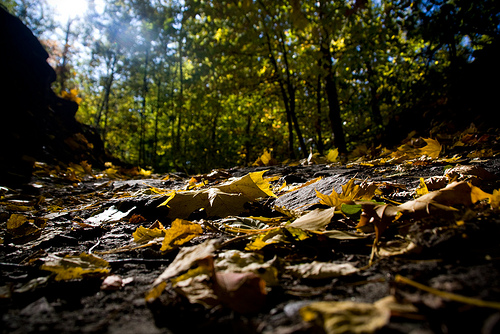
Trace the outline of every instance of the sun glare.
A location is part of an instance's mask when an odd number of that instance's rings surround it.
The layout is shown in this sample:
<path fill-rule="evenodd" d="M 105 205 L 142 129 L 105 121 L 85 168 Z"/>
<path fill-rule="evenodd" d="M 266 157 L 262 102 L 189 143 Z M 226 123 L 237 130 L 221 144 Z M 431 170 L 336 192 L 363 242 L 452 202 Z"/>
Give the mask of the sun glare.
<path fill-rule="evenodd" d="M 88 0 L 48 0 L 48 3 L 55 9 L 56 13 L 56 19 L 63 23 L 67 23 L 68 19 L 73 19 L 84 14 L 87 9 L 88 5 Z"/>

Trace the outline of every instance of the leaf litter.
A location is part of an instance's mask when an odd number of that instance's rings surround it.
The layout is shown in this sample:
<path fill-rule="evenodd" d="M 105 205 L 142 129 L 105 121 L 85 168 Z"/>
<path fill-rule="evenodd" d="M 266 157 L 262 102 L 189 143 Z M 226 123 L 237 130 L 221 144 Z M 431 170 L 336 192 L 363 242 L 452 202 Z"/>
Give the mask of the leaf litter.
<path fill-rule="evenodd" d="M 392 152 L 385 151 L 373 159 L 361 157 L 344 166 L 336 162 L 338 152 L 330 151 L 324 159 L 317 155 L 293 166 L 278 165 L 267 150 L 252 168 L 239 168 L 190 177 L 175 175 L 153 175 L 141 169 L 126 170 L 110 165 L 104 173 L 94 171 L 88 163 L 73 164 L 64 172 L 40 164 L 33 183 L 39 191 L 28 194 L 2 187 L 0 241 L 2 274 L 0 284 L 3 332 L 24 331 L 33 333 L 47 327 L 51 332 L 102 332 L 122 328 L 125 314 L 137 324 L 133 328 L 152 328 L 158 333 L 216 330 L 224 332 L 287 333 L 299 332 L 358 333 L 423 331 L 437 333 L 467 328 L 476 332 L 500 325 L 498 320 L 500 246 L 498 241 L 500 190 L 497 176 L 500 169 L 499 159 L 443 157 L 443 146 L 435 139 L 424 139 L 420 146 L 405 145 Z M 294 175 L 303 182 L 286 184 Z"/>

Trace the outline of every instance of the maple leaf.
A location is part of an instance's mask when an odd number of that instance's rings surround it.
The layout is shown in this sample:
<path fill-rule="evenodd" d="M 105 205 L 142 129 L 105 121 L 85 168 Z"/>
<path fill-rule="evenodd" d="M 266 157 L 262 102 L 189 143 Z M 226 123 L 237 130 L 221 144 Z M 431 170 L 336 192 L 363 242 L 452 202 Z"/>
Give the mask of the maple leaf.
<path fill-rule="evenodd" d="M 175 191 L 166 195 L 170 196 L 159 206 L 166 205 L 170 208 L 168 217 L 172 219 L 178 218 L 187 219 L 192 212 L 200 209 L 204 209 L 209 217 L 214 216 L 224 217 L 232 215 L 237 215 L 245 210 L 244 205 L 245 203 L 254 201 L 260 198 L 270 197 L 277 197 L 270 188 L 269 182 L 261 177 L 266 171 L 262 171 L 248 174 L 244 176 L 209 189 L 184 191 Z"/>
<path fill-rule="evenodd" d="M 185 220 L 179 219 L 175 219 L 172 223 L 171 227 L 165 231 L 165 236 L 160 250 L 163 252 L 173 249 L 175 246 L 179 246 L 189 241 L 195 237 L 203 233 L 201 226 L 195 223 Z"/>
<path fill-rule="evenodd" d="M 327 154 L 326 157 L 326 159 L 330 162 L 336 162 L 338 159 L 339 151 L 338 153 L 338 148 L 334 148 L 336 149 L 330 149 Z"/>
<path fill-rule="evenodd" d="M 377 186 L 372 184 L 363 183 L 360 185 L 355 185 L 354 183 L 355 179 L 354 178 L 350 180 L 346 184 L 342 186 L 342 191 L 339 195 L 333 188 L 331 195 L 328 196 L 323 194 L 316 190 L 317 197 L 320 198 L 320 203 L 333 207 L 339 207 L 343 204 L 354 204 L 354 200 L 370 200 L 375 194 L 376 189 L 377 191 Z"/>
<path fill-rule="evenodd" d="M 423 140 L 428 144 L 419 150 L 419 151 L 421 155 L 425 155 L 428 156 L 433 159 L 437 159 L 442 149 L 442 147 L 440 143 L 436 140 L 429 138 L 423 138 Z"/>
<path fill-rule="evenodd" d="M 135 242 L 139 244 L 143 244 L 151 241 L 157 238 L 163 238 L 165 235 L 166 230 L 163 228 L 146 228 L 140 225 L 132 235 L 134 239 L 134 243 Z"/>

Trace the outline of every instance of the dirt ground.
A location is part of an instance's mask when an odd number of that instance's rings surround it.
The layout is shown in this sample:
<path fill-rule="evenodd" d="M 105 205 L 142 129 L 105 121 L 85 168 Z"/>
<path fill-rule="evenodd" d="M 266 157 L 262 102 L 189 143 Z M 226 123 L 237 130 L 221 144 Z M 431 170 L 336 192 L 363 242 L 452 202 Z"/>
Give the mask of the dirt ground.
<path fill-rule="evenodd" d="M 84 177 L 77 181 L 54 176 L 50 173 L 38 173 L 30 185 L 20 189 L 4 189 L 0 206 L 1 237 L 0 252 L 0 325 L 2 333 L 200 333 L 207 331 L 227 333 L 328 333 L 325 314 L 305 322 L 303 308 L 317 301 L 346 301 L 371 305 L 389 295 L 412 309 L 391 309 L 389 320 L 372 330 L 359 327 L 337 327 L 337 332 L 418 333 L 500 333 L 500 313 L 498 308 L 450 299 L 408 284 L 402 277 L 443 292 L 470 297 L 477 301 L 500 301 L 500 215 L 483 201 L 467 206 L 458 206 L 453 218 L 432 215 L 389 226 L 380 239 L 384 244 L 411 239 L 419 252 L 392 253 L 388 256 L 375 255 L 371 264 L 373 232 L 366 238 L 330 238 L 318 233 L 306 239 L 269 244 L 257 251 L 265 263 L 271 262 L 278 272 L 276 284 L 268 285 L 264 305 L 254 312 L 238 312 L 223 303 L 210 308 L 191 302 L 169 280 L 160 296 L 146 300 L 155 280 L 172 264 L 180 250 L 214 239 L 219 241 L 218 254 L 233 250 L 244 251 L 253 236 L 224 230 L 221 219 L 203 216 L 203 211 L 194 212 L 188 219 L 203 226 L 204 233 L 172 251 L 164 253 L 157 246 L 116 250 L 131 244 L 132 235 L 140 225 L 148 226 L 158 220 L 168 227 L 168 206 L 157 206 L 165 201 L 165 195 L 154 189 L 182 189 L 191 178 L 182 174 L 123 180 L 106 178 Z M 232 177 L 240 177 L 254 171 L 267 170 L 263 177 L 275 177 L 271 183 L 277 189 L 286 181 L 288 185 L 301 185 L 320 176 L 324 177 L 314 185 L 254 203 L 241 216 L 279 217 L 275 206 L 295 208 L 315 200 L 315 189 L 329 195 L 333 188 L 338 192 L 351 179 L 376 183 L 383 190 L 376 198 L 402 203 L 414 198 L 421 178 L 444 175 L 446 162 L 434 162 L 426 164 L 375 166 L 357 164 L 351 167 L 321 164 L 306 166 L 275 166 L 226 170 Z M 81 278 L 57 281 L 55 274 L 41 268 L 49 256 L 77 255 L 82 253 L 92 254 L 109 262 L 107 275 L 91 274 Z M 324 277 L 295 275 L 287 269 L 290 265 L 314 262 L 352 265 L 359 270 L 351 274 Z M 480 166 L 493 178 L 474 177 L 482 191 L 490 193 L 499 188 L 500 159 L 465 159 L 455 164 Z M 13 214 L 27 216 L 38 229 L 33 233 L 14 234 L 6 228 Z M 335 214 L 332 220 L 335 230 L 355 231 L 357 222 L 348 216 Z M 115 287 L 102 287 L 105 275 L 118 276 L 122 281 Z M 109 213 L 106 219 L 92 219 L 103 213 Z M 242 303 L 254 303 L 252 298 Z"/>

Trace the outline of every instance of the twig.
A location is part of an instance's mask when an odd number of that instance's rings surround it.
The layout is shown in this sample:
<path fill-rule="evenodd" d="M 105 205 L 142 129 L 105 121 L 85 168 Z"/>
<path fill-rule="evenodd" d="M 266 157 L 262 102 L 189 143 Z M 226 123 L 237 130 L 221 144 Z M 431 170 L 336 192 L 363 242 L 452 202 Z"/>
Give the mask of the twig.
<path fill-rule="evenodd" d="M 407 284 L 422 290 L 436 295 L 440 297 L 467 304 L 483 307 L 498 309 L 500 310 L 500 302 L 485 301 L 478 299 L 464 296 L 439 290 L 430 287 L 419 283 L 402 276 L 398 274 L 395 278 L 395 282 Z"/>

